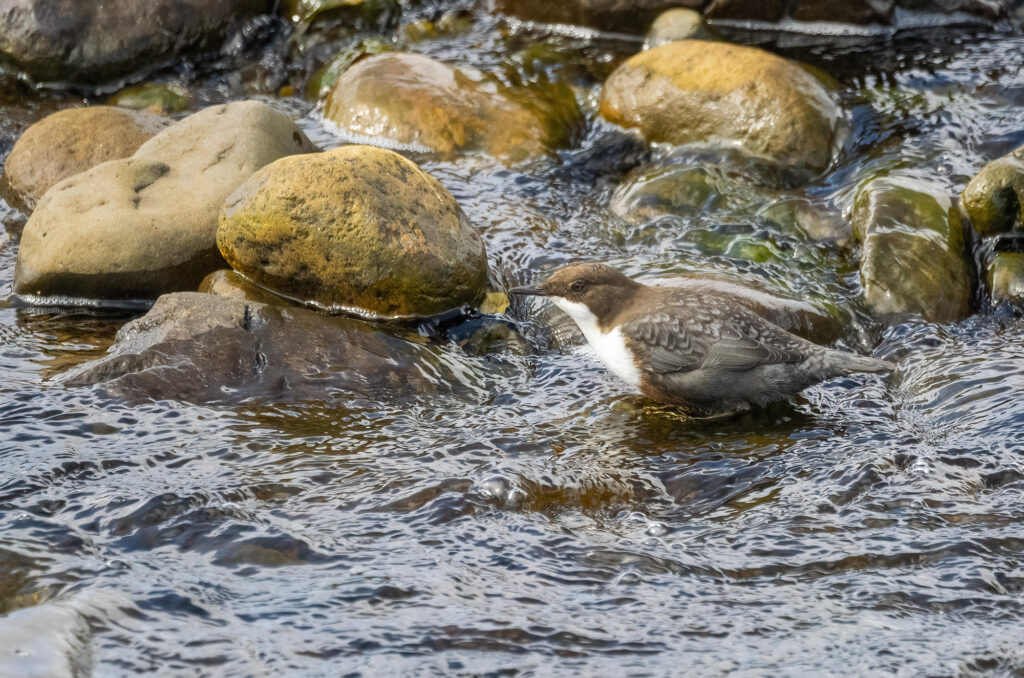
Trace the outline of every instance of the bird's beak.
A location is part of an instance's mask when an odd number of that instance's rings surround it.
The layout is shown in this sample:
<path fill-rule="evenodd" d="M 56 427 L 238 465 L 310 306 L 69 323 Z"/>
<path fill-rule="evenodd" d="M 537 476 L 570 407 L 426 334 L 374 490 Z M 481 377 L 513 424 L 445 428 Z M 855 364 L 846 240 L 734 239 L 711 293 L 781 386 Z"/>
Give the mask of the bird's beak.
<path fill-rule="evenodd" d="M 530 295 L 535 296 L 547 296 L 545 291 L 541 288 L 536 286 L 522 286 L 509 289 L 507 293 L 514 295 L 522 295 L 526 296 Z"/>

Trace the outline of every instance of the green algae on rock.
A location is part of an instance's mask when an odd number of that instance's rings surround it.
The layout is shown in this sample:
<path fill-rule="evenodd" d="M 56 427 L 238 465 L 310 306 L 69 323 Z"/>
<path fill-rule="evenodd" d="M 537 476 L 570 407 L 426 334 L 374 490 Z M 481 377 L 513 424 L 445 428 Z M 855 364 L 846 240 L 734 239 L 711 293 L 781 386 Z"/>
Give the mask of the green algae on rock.
<path fill-rule="evenodd" d="M 52 114 L 29 127 L 16 142 L 7 159 L 0 177 L 0 195 L 12 206 L 29 216 L 48 189 L 61 181 L 106 161 L 129 157 L 144 143 L 172 122 L 154 115 L 106 106 L 69 109 Z"/>
<path fill-rule="evenodd" d="M 295 306 L 293 301 L 280 296 L 250 281 L 236 271 L 229 269 L 221 269 L 211 273 L 204 278 L 198 287 L 199 292 L 210 294 L 230 299 L 246 300 L 265 304 Z"/>
<path fill-rule="evenodd" d="M 988 267 L 988 283 L 993 303 L 1008 302 L 1019 302 L 1024 301 L 1024 253 L 1012 252 L 1001 252 L 995 254 Z"/>
<path fill-rule="evenodd" d="M 866 181 L 859 189 L 853 207 L 853 234 L 862 245 L 860 269 L 864 300 L 869 310 L 878 315 L 918 314 L 932 322 L 946 322 L 960 320 L 969 314 L 971 285 L 965 251 L 963 228 L 959 212 L 941 188 L 909 177 L 883 176 Z"/>
<path fill-rule="evenodd" d="M 600 96 L 600 114 L 611 122 L 640 131 L 649 141 L 739 149 L 750 156 L 776 165 L 796 179 L 804 180 L 826 169 L 843 140 L 845 127 L 841 112 L 822 82 L 799 65 L 758 48 L 698 40 L 672 42 L 636 55 L 622 64 L 606 81 Z"/>
<path fill-rule="evenodd" d="M 58 183 L 47 192 L 25 227 L 19 249 L 14 283 L 15 293 L 36 297 L 106 300 L 152 299 L 167 291 L 194 289 L 206 274 L 225 265 L 216 247 L 217 216 L 225 198 L 257 169 L 285 155 L 316 151 L 290 118 L 264 103 L 249 101 L 210 107 L 169 127 L 142 145 L 131 158 L 106 162 Z"/>
<path fill-rule="evenodd" d="M 395 52 L 377 55 L 357 61 L 341 75 L 326 101 L 324 117 L 350 132 L 425 148 L 449 157 L 463 151 L 481 149 L 493 156 L 516 162 L 547 153 L 568 143 L 582 120 L 577 102 L 568 87 L 550 82 L 547 87 L 519 92 L 490 80 L 481 73 L 469 68 L 455 68 L 421 55 Z"/>
<path fill-rule="evenodd" d="M 141 110 L 163 115 L 182 112 L 188 109 L 192 102 L 191 96 L 185 88 L 177 84 L 165 82 L 150 82 L 134 86 L 120 91 L 108 100 L 108 104 L 130 109 Z"/>
<path fill-rule="evenodd" d="M 383 316 L 430 316 L 478 301 L 488 280 L 484 245 L 449 192 L 435 179 L 398 153 L 370 146 L 351 145 L 320 154 L 281 159 L 253 175 L 225 202 L 216 239 L 221 252 L 233 268 L 252 280 L 283 295 L 327 309 L 361 311 Z"/>
<path fill-rule="evenodd" d="M 382 39 L 372 37 L 359 40 L 350 47 L 343 50 L 331 58 L 313 73 L 306 82 L 305 91 L 306 98 L 313 101 L 318 101 L 327 95 L 335 85 L 340 76 L 356 61 L 370 55 L 377 55 L 391 50 L 391 44 Z"/>
<path fill-rule="evenodd" d="M 966 186 L 962 195 L 962 203 L 976 230 L 981 236 L 990 236 L 1024 227 L 1024 145 L 1011 153 L 987 164 Z"/>

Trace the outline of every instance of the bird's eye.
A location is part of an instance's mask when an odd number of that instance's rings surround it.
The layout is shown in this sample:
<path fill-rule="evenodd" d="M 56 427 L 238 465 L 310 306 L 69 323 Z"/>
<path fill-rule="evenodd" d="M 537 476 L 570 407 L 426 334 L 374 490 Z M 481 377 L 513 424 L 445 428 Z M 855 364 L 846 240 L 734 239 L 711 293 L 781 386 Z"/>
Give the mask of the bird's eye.
<path fill-rule="evenodd" d="M 582 280 L 577 280 L 572 283 L 570 287 L 571 291 L 575 293 L 580 294 L 586 290 L 588 283 Z"/>

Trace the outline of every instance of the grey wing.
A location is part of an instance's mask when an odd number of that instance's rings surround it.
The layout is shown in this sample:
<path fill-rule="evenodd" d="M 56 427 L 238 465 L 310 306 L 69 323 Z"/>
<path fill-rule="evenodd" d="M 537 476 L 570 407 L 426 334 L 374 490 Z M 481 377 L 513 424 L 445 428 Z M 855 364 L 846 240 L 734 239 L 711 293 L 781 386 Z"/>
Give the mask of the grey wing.
<path fill-rule="evenodd" d="M 800 341 L 746 309 L 731 309 L 723 315 L 715 318 L 695 305 L 678 308 L 669 307 L 658 313 L 631 320 L 623 325 L 623 334 L 635 349 L 644 352 L 649 369 L 656 374 L 666 374 L 712 368 L 741 372 L 768 364 L 800 362 L 806 358 L 806 353 L 800 350 Z"/>

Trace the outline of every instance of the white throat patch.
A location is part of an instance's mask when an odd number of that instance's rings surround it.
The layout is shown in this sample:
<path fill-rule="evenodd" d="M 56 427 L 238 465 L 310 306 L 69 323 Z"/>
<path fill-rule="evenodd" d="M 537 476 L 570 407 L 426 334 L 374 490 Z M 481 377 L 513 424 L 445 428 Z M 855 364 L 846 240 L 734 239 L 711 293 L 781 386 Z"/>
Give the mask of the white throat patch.
<path fill-rule="evenodd" d="M 607 333 L 601 332 L 596 317 L 585 304 L 569 301 L 560 297 L 550 297 L 551 301 L 573 319 L 598 357 L 611 371 L 633 388 L 639 388 L 641 376 L 631 353 L 627 348 L 621 331 L 617 328 Z"/>

